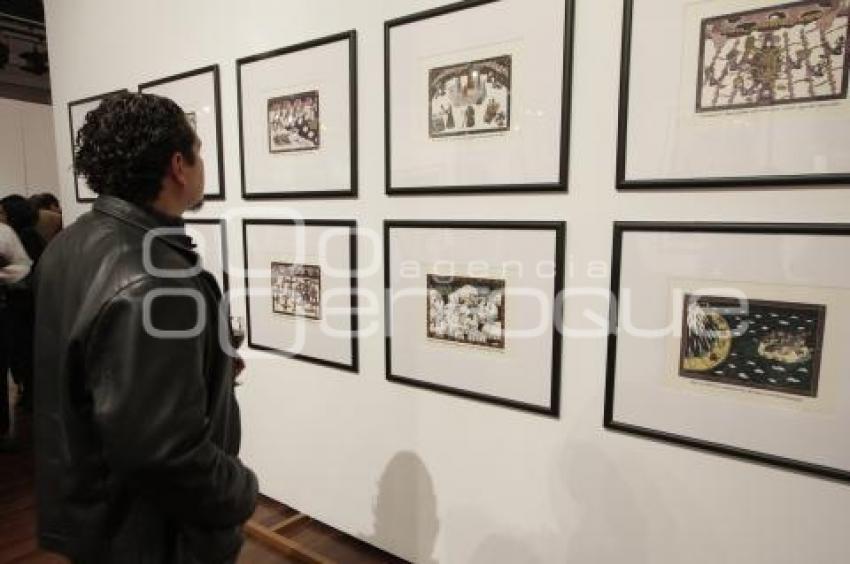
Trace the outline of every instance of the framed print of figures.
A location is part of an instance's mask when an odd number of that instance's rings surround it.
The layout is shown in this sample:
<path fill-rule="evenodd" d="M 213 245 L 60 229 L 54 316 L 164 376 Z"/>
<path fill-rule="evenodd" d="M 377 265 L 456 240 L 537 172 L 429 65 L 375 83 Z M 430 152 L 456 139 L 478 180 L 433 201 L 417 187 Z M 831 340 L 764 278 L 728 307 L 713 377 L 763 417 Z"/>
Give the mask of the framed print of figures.
<path fill-rule="evenodd" d="M 607 428 L 850 482 L 850 445 L 845 438 L 850 419 L 850 376 L 842 355 L 850 336 L 850 224 L 736 224 L 616 223 L 614 230 L 611 327 L 609 338 L 605 423 Z"/>
<path fill-rule="evenodd" d="M 357 99 L 356 30 L 347 32 L 247 57 L 237 60 L 238 112 L 239 117 L 242 194 L 245 199 L 316 198 L 356 197 L 358 189 L 357 146 Z"/>
<path fill-rule="evenodd" d="M 358 347 L 356 225 L 354 221 L 332 220 L 300 220 L 244 219 L 243 233 L 246 281 L 247 331 L 248 343 L 251 348 L 346 371 L 359 372 Z"/>
<path fill-rule="evenodd" d="M 565 224 L 561 222 L 530 222 L 394 221 L 384 222 L 386 321 L 386 377 L 390 381 L 557 417 L 559 413 L 560 399 L 562 296 L 564 277 Z"/>
<path fill-rule="evenodd" d="M 456 3 L 385 22 L 385 119 L 386 193 L 393 195 L 566 191 L 569 148 L 573 0 L 540 0 L 531 11 L 521 0 L 474 0 Z M 546 60 L 545 73 L 538 62 Z"/>
<path fill-rule="evenodd" d="M 213 275 L 225 297 L 229 291 L 229 280 L 225 221 L 220 219 L 185 219 L 186 234 L 191 237 L 196 247 L 196 251 L 201 259 L 203 268 Z"/>
<path fill-rule="evenodd" d="M 70 139 L 72 154 L 72 163 L 75 163 L 75 158 L 77 138 L 77 133 L 84 124 L 86 116 L 99 105 L 102 100 L 112 95 L 127 92 L 126 88 L 70 102 L 68 106 L 69 117 Z M 87 203 L 92 202 L 97 198 L 97 194 L 89 187 L 85 178 L 76 174 L 76 167 L 72 166 L 73 170 L 75 191 L 76 200 L 81 203 Z"/>
<path fill-rule="evenodd" d="M 187 118 L 201 140 L 201 154 L 204 160 L 206 172 L 204 195 L 206 200 L 223 200 L 225 196 L 225 186 L 221 117 L 219 65 L 212 65 L 139 85 L 139 92 L 150 93 L 170 98 L 183 108 Z"/>
<path fill-rule="evenodd" d="M 617 181 L 618 189 L 674 189 L 764 186 L 797 186 L 850 183 L 850 99 L 847 92 L 850 63 L 850 0 L 640 0 L 625 0 L 622 56 Z"/>

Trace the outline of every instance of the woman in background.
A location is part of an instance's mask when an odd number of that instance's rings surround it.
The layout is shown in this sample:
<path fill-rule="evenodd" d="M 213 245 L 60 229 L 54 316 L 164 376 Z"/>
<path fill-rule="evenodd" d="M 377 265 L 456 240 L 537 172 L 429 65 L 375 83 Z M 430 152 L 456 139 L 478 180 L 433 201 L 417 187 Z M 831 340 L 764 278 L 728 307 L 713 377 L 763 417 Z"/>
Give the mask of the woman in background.
<path fill-rule="evenodd" d="M 0 205 L 0 453 L 9 446 L 10 442 L 6 436 L 10 426 L 10 420 L 7 376 L 11 362 L 13 323 L 8 308 L 8 289 L 28 277 L 31 267 L 31 261 L 14 230 L 6 224 L 6 217 Z"/>
<path fill-rule="evenodd" d="M 29 198 L 30 205 L 36 210 L 38 217 L 36 225 L 36 229 L 46 243 L 48 242 L 63 228 L 62 213 L 61 207 L 57 197 L 50 193 L 43 193 L 34 195 Z"/>
<path fill-rule="evenodd" d="M 9 363 L 13 378 L 22 390 L 20 401 L 23 408 L 29 412 L 32 408 L 33 342 L 35 307 L 31 279 L 37 263 L 46 246 L 46 242 L 36 229 L 38 214 L 23 196 L 13 195 L 0 200 L 0 205 L 7 224 L 14 230 L 32 263 L 32 270 L 29 275 L 7 288 L 6 314 L 6 329 L 4 337 L 9 355 Z"/>

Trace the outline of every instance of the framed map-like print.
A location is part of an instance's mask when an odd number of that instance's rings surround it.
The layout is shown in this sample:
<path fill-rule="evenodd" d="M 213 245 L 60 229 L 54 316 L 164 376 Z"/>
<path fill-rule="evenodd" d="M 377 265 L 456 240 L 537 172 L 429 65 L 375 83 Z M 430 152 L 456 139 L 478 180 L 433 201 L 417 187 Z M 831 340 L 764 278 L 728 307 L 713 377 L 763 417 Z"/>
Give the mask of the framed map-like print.
<path fill-rule="evenodd" d="M 385 22 L 385 115 L 386 193 L 392 195 L 510 192 L 566 192 L 569 146 L 573 16 L 574 0 L 539 0 L 531 10 L 527 2 L 516 0 L 475 0 L 455 3 Z"/>
<path fill-rule="evenodd" d="M 606 428 L 850 482 L 850 446 L 845 439 L 850 420 L 850 379 L 843 356 L 850 332 L 850 224 L 782 224 L 646 223 L 615 223 L 611 311 L 605 415 Z"/>
<path fill-rule="evenodd" d="M 354 221 L 328 220 L 244 219 L 243 229 L 248 346 L 252 348 L 332 368 L 353 372 L 359 371 L 357 297 L 357 280 L 356 225 Z"/>
<path fill-rule="evenodd" d="M 358 189 L 357 144 L 357 36 L 355 30 L 342 33 L 242 58 L 236 61 L 237 75 L 242 193 L 245 199 L 326 198 L 356 198 Z"/>
<path fill-rule="evenodd" d="M 394 221 L 385 221 L 386 376 L 389 381 L 552 416 L 559 416 L 560 405 L 562 293 L 564 280 L 565 223 L 557 222 Z"/>
<path fill-rule="evenodd" d="M 71 149 L 72 151 L 72 164 L 75 159 L 77 135 L 78 131 L 82 127 L 89 112 L 95 109 L 100 104 L 102 100 L 112 95 L 127 92 L 126 88 L 111 92 L 73 101 L 68 104 Z M 76 170 L 73 166 L 75 192 L 76 200 L 81 203 L 89 203 L 94 201 L 98 196 L 88 185 L 85 178 L 76 174 Z"/>
<path fill-rule="evenodd" d="M 841 184 L 850 182 L 850 99 L 847 94 L 850 65 L 850 0 L 711 0 L 699 2 L 688 0 L 625 0 L 620 102 L 620 122 L 617 183 L 619 189 L 660 188 L 668 189 Z"/>
<path fill-rule="evenodd" d="M 201 153 L 207 172 L 205 177 L 204 196 L 205 200 L 223 200 L 225 196 L 225 181 L 222 137 L 219 66 L 212 65 L 144 83 L 139 85 L 139 92 L 154 94 L 169 98 L 182 107 L 189 122 L 195 130 L 201 142 Z"/>

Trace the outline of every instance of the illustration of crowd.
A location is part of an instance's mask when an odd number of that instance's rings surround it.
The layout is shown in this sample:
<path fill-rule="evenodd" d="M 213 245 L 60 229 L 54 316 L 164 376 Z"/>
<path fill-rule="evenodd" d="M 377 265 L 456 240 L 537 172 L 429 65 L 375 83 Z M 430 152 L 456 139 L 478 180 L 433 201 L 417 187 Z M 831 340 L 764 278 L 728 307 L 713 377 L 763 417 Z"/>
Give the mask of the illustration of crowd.
<path fill-rule="evenodd" d="M 504 293 L 502 288 L 496 290 L 485 287 L 478 287 L 468 284 L 448 293 L 432 287 L 429 291 L 428 336 L 432 338 L 447 340 L 470 344 L 504 348 L 504 322 L 503 307 Z"/>
<path fill-rule="evenodd" d="M 314 93 L 283 97 L 270 100 L 268 104 L 269 122 L 270 148 L 271 152 L 277 152 L 318 148 L 320 144 L 318 93 Z"/>
<path fill-rule="evenodd" d="M 301 267 L 295 267 L 291 265 L 281 265 L 277 264 L 272 266 L 272 297 L 273 311 L 277 313 L 302 316 L 316 319 L 320 319 L 320 301 L 321 297 L 320 284 L 320 277 L 318 267 L 305 266 Z"/>

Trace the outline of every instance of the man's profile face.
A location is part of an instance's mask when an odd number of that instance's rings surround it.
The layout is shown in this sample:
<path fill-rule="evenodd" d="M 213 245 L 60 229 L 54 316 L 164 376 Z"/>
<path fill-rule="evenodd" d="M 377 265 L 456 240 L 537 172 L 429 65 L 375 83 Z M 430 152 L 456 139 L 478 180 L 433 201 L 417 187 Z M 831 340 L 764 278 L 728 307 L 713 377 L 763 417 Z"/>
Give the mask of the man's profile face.
<path fill-rule="evenodd" d="M 186 166 L 186 173 L 187 183 L 186 188 L 189 199 L 190 209 L 199 209 L 203 204 L 205 175 L 204 174 L 204 162 L 201 153 L 201 141 L 196 137 L 193 146 L 193 152 L 195 161 L 194 164 Z"/>

